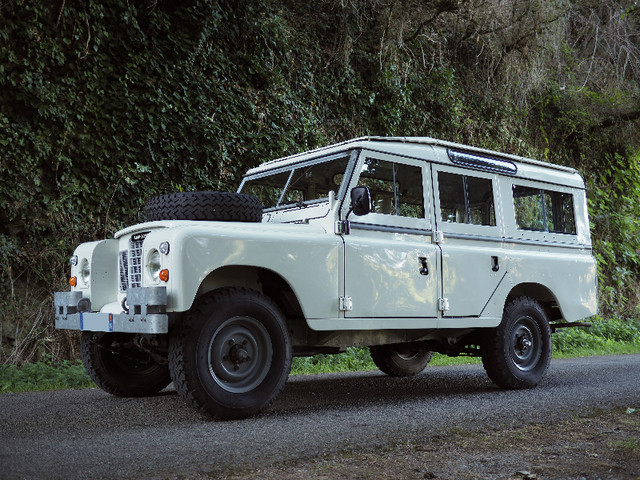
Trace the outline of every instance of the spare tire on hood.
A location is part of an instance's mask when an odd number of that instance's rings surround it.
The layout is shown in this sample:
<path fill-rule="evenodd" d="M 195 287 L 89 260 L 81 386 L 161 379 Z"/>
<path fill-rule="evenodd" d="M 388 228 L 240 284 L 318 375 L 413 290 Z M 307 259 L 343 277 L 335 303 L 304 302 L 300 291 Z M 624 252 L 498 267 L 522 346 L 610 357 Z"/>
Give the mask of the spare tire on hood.
<path fill-rule="evenodd" d="M 145 211 L 147 221 L 166 220 L 187 220 L 222 221 L 261 222 L 263 207 L 259 199 L 251 195 L 239 193 L 206 191 L 202 192 L 179 192 L 152 197 L 146 204 Z"/>

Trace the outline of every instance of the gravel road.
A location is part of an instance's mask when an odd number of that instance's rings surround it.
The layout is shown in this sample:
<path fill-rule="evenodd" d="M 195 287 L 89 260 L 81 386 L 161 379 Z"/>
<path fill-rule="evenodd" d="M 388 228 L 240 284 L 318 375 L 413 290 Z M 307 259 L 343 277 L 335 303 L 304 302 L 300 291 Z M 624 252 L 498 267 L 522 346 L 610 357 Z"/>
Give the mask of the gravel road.
<path fill-rule="evenodd" d="M 560 360 L 553 360 L 549 372 L 537 389 L 520 391 L 501 391 L 489 381 L 481 366 L 431 367 L 412 379 L 390 378 L 378 372 L 369 372 L 291 377 L 282 394 L 273 406 L 259 417 L 242 421 L 216 422 L 207 420 L 192 410 L 170 388 L 155 397 L 140 399 L 116 398 L 96 389 L 0 395 L 0 479 L 25 478 L 187 478 L 198 474 L 214 476 L 285 460 L 305 458 L 352 449 L 372 449 L 407 441 L 422 441 L 450 429 L 487 429 L 557 421 L 581 412 L 618 406 L 640 408 L 640 354 Z"/>

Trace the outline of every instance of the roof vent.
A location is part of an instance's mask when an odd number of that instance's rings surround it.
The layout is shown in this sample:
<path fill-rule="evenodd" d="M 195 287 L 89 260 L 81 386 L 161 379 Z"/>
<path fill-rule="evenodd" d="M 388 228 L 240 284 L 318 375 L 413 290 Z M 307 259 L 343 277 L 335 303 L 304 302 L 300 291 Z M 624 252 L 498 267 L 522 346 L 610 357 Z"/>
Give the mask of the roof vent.
<path fill-rule="evenodd" d="M 450 159 L 454 164 L 478 170 L 496 173 L 500 173 L 510 175 L 515 175 L 517 172 L 517 167 L 513 162 L 505 160 L 493 158 L 456 150 L 448 149 L 447 151 Z"/>

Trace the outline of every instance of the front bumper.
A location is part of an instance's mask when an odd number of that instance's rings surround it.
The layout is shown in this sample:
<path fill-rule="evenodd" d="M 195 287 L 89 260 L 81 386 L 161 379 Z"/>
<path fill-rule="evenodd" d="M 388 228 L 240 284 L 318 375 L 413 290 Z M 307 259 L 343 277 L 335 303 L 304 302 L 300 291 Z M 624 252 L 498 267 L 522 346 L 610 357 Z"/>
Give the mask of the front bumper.
<path fill-rule="evenodd" d="M 166 313 L 167 298 L 166 287 L 141 287 L 127 289 L 126 296 L 129 311 L 116 314 L 112 313 L 92 312 L 89 300 L 82 297 L 82 292 L 77 291 L 67 292 L 56 292 L 54 296 L 55 318 L 55 328 L 60 329 L 103 332 L 116 332 L 154 334 L 168 333 L 168 317 Z"/>

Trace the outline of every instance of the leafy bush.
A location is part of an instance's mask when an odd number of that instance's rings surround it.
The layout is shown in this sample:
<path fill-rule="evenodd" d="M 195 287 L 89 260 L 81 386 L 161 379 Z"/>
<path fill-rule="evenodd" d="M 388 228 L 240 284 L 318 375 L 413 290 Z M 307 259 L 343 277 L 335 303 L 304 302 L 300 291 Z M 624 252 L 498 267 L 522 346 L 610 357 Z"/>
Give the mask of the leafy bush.
<path fill-rule="evenodd" d="M 553 337 L 553 346 L 555 352 L 567 354 L 590 351 L 603 353 L 609 353 L 609 349 L 617 345 L 629 344 L 640 347 L 640 319 L 617 319 L 605 320 L 601 318 L 597 318 L 592 324 L 591 328 L 569 328 L 559 330 Z"/>
<path fill-rule="evenodd" d="M 598 336 L 603 338 L 607 341 L 626 343 L 640 343 L 640 319 L 612 319 L 608 320 L 600 319 L 595 322 L 589 331 L 594 336 Z"/>
<path fill-rule="evenodd" d="M 0 366 L 0 392 L 16 392 L 44 390 L 87 388 L 95 385 L 85 371 L 81 361 L 70 361 L 54 362 L 50 357 L 38 363 L 28 363 L 21 366 L 11 365 Z"/>

